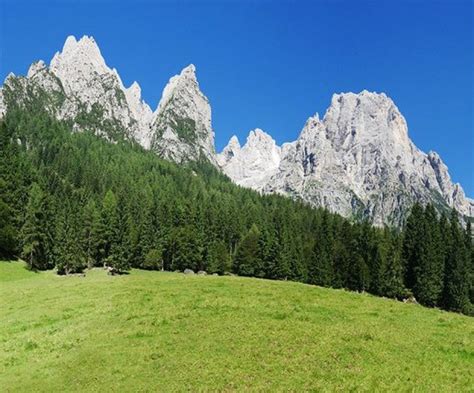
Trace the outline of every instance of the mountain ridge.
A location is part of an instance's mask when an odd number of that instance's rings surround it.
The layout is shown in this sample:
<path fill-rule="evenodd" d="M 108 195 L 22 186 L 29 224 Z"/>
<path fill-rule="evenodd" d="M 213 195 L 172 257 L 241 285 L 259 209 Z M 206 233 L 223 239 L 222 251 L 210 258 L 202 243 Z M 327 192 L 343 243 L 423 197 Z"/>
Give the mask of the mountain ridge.
<path fill-rule="evenodd" d="M 116 69 L 107 65 L 94 38 L 85 36 L 78 40 L 73 36 L 68 36 L 61 52 L 56 52 L 48 67 L 43 60 L 32 63 L 25 77 L 9 74 L 0 90 L 0 116 L 4 115 L 10 105 L 41 106 L 59 119 L 72 121 L 75 131 L 88 129 L 112 142 L 122 138 L 133 141 L 167 159 L 180 163 L 205 159 L 221 170 L 237 184 L 266 193 L 277 193 L 302 200 L 314 206 L 321 206 L 347 217 L 369 218 L 375 225 L 402 225 L 409 208 L 416 202 L 435 204 L 440 212 L 455 207 L 463 216 L 474 217 L 474 201 L 466 197 L 460 184 L 452 182 L 447 167 L 436 152 L 423 153 L 409 138 L 406 120 L 391 99 L 384 93 L 359 92 L 334 94 L 323 119 L 317 114 L 308 119 L 296 140 L 278 146 L 270 135 L 259 129 L 252 130 L 243 146 L 233 136 L 222 152 L 216 154 L 211 107 L 208 98 L 201 92 L 196 75 L 196 68 L 192 63 L 168 81 L 155 111 L 142 99 L 140 86 L 136 81 L 126 88 Z"/>
<path fill-rule="evenodd" d="M 374 224 L 381 226 L 385 224 L 402 225 L 406 213 L 415 201 L 438 204 L 439 211 L 452 206 L 466 216 L 472 217 L 474 213 L 474 201 L 466 197 L 460 184 L 451 182 L 447 167 L 436 152 L 425 153 L 416 147 L 409 137 L 407 122 L 392 100 L 385 93 L 372 93 L 365 90 L 359 93 L 348 93 L 334 94 L 324 117 L 320 119 L 318 114 L 308 118 L 296 141 L 284 143 L 281 147 L 280 163 L 277 172 L 267 179 L 266 184 L 246 182 L 246 186 L 265 192 L 275 192 L 301 199 L 315 206 L 322 206 L 346 216 L 370 217 Z M 246 169 L 235 170 L 236 157 L 228 155 L 226 160 L 221 162 L 224 171 L 239 184 L 244 185 L 237 174 Z M 223 149 L 222 158 L 229 149 L 229 145 Z M 242 159 L 243 166 L 249 161 Z"/>

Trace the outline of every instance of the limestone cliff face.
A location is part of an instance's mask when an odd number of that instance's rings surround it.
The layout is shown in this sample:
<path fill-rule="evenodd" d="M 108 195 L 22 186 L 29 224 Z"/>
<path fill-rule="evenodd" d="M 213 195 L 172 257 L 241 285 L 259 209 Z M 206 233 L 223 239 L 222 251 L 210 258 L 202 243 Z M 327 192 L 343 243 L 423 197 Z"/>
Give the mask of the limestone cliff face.
<path fill-rule="evenodd" d="M 252 130 L 242 148 L 234 135 L 221 154 L 216 154 L 209 101 L 200 89 L 194 65 L 190 65 L 168 81 L 155 112 L 142 100 L 140 86 L 135 82 L 126 89 L 117 71 L 106 64 L 94 39 L 85 35 L 79 40 L 70 35 L 66 40 L 61 52 L 56 53 L 48 66 L 42 61 L 33 63 L 25 77 L 9 74 L 0 90 L 0 119 L 11 107 L 18 106 L 28 109 L 43 108 L 56 118 L 70 121 L 75 131 L 91 131 L 111 141 L 124 138 L 138 143 L 162 157 L 180 163 L 188 161 L 206 159 L 226 174 L 237 184 L 267 193 L 277 193 L 305 201 L 314 206 L 323 206 L 346 217 L 369 218 L 376 225 L 400 225 L 414 202 L 433 203 L 441 211 L 454 207 L 465 216 L 474 217 L 474 201 L 466 197 L 461 186 L 452 182 L 446 166 L 436 152 L 421 152 L 409 138 L 406 121 L 391 99 L 384 94 L 367 92 L 335 94 L 323 119 L 317 115 L 308 119 L 296 141 L 277 146 L 271 136 L 259 129 Z"/>
<path fill-rule="evenodd" d="M 96 43 L 92 37 L 84 36 L 78 42 L 74 36 L 68 36 L 61 52 L 56 53 L 50 63 L 49 68 L 42 60 L 32 64 L 26 77 L 17 77 L 7 78 L 0 94 L 5 97 L 12 96 L 12 100 L 25 105 L 31 104 L 34 99 L 40 100 L 46 109 L 60 119 L 72 120 L 76 130 L 89 129 L 100 135 L 112 140 L 120 136 L 135 140 L 145 146 L 149 145 L 149 129 L 152 112 L 147 104 L 141 99 L 140 88 L 136 82 L 128 89 L 124 87 L 117 71 L 107 66 Z"/>
<path fill-rule="evenodd" d="M 261 190 L 268 182 L 271 176 L 275 175 L 280 163 L 281 149 L 276 144 L 272 137 L 258 128 L 250 132 L 245 145 L 241 148 L 237 137 L 233 136 L 223 151 L 218 156 L 218 162 L 224 172 L 238 184 L 242 186 Z"/>
<path fill-rule="evenodd" d="M 349 93 L 333 95 L 331 104 L 322 120 L 317 116 L 308 119 L 297 140 L 282 146 L 278 160 L 272 161 L 259 173 L 264 174 L 265 170 L 274 173 L 263 180 L 255 175 L 242 182 L 242 173 L 247 173 L 252 165 L 250 160 L 241 159 L 239 154 L 228 155 L 235 149 L 228 146 L 221 154 L 220 162 L 224 170 L 236 183 L 269 193 L 275 192 L 303 200 L 315 206 L 323 206 L 346 217 L 368 217 L 377 225 L 400 225 L 413 202 L 434 203 L 440 210 L 453 207 L 466 216 L 474 216 L 474 202 L 465 197 L 461 186 L 451 181 L 447 168 L 436 153 L 425 154 L 416 147 L 409 138 L 406 121 L 390 98 L 385 95 L 364 91 L 358 94 Z M 263 153 L 260 146 L 254 154 L 261 156 L 269 155 L 272 148 Z M 279 162 L 276 169 L 273 164 Z"/>
<path fill-rule="evenodd" d="M 197 160 L 203 157 L 216 165 L 216 157 L 214 143 L 214 134 L 211 124 L 211 109 L 208 99 L 200 90 L 196 77 L 194 65 L 189 65 L 178 75 L 171 78 L 163 91 L 162 97 L 152 119 L 151 126 L 152 133 L 151 148 L 161 156 L 176 162 L 182 162 L 192 160 Z"/>

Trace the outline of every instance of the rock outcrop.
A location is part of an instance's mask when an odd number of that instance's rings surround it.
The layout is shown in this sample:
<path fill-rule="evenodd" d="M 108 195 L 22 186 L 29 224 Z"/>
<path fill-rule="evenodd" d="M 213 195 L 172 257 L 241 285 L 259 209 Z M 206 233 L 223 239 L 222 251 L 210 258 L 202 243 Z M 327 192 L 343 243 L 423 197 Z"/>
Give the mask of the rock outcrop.
<path fill-rule="evenodd" d="M 60 119 L 73 120 L 75 129 L 82 130 L 89 129 L 100 135 L 112 140 L 122 137 L 139 142 L 145 146 L 149 145 L 150 136 L 149 130 L 152 112 L 148 105 L 141 99 L 139 86 L 135 81 L 129 89 L 125 88 L 116 70 L 107 66 L 96 43 L 92 37 L 84 36 L 78 42 L 74 36 L 68 36 L 61 52 L 55 54 L 48 68 L 42 60 L 32 64 L 26 77 L 16 77 L 7 79 L 2 89 L 2 96 L 11 96 L 9 102 L 15 102 L 26 106 L 33 104 L 35 100 L 41 102 L 45 109 Z"/>
<path fill-rule="evenodd" d="M 252 160 L 243 159 L 234 138 L 222 153 L 219 161 L 225 173 L 237 183 L 268 193 L 279 193 L 303 200 L 315 206 L 323 206 L 346 217 L 367 217 L 377 225 L 401 225 L 413 202 L 432 203 L 441 211 L 453 207 L 466 216 L 474 216 L 474 202 L 466 198 L 460 185 L 451 181 L 446 166 L 435 152 L 425 154 L 417 148 L 409 138 L 406 121 L 390 98 L 385 95 L 364 91 L 358 94 L 350 93 L 333 95 L 330 107 L 321 121 L 317 115 L 308 119 L 297 140 L 282 146 L 277 169 L 274 161 L 266 160 L 269 164 L 259 171 L 261 177 L 252 173 L 255 167 Z M 257 156 L 267 157 L 277 150 L 269 145 L 266 149 L 259 147 Z M 248 172 L 252 176 L 244 177 Z"/>
<path fill-rule="evenodd" d="M 211 124 L 211 108 L 207 97 L 200 91 L 195 72 L 195 66 L 191 64 L 182 70 L 180 74 L 171 78 L 164 89 L 158 107 L 153 116 L 151 127 L 152 132 L 151 149 L 163 157 L 179 163 L 184 161 L 197 160 L 204 157 L 214 164 L 216 163 L 216 157 L 214 143 L 214 134 Z"/>
<path fill-rule="evenodd" d="M 260 190 L 266 185 L 271 177 L 276 174 L 279 167 L 280 161 L 281 149 L 276 144 L 272 137 L 258 128 L 250 132 L 245 145 L 241 148 L 238 140 L 236 136 L 232 137 L 228 144 L 218 156 L 218 163 L 226 174 L 238 184 L 242 186 Z"/>
<path fill-rule="evenodd" d="M 136 81 L 126 89 L 117 71 L 107 65 L 94 39 L 85 35 L 79 40 L 70 35 L 61 52 L 56 53 L 48 66 L 42 61 L 33 63 L 24 77 L 9 74 L 0 90 L 0 118 L 12 107 L 19 106 L 28 110 L 42 108 L 57 118 L 70 121 L 75 131 L 88 130 L 111 141 L 125 138 L 155 152 L 162 157 L 180 163 L 205 159 L 219 168 L 237 184 L 266 193 L 278 193 L 302 200 L 314 206 L 323 206 L 346 217 L 369 218 L 376 225 L 400 225 L 414 202 L 433 203 L 440 212 L 455 207 L 464 216 L 474 217 L 474 201 L 466 197 L 461 186 L 452 182 L 446 166 L 436 152 L 423 153 L 409 139 L 407 123 L 393 101 L 384 94 L 370 92 L 335 94 L 323 119 L 316 115 L 308 119 L 296 141 L 278 146 L 270 135 L 259 129 L 251 131 L 244 146 L 240 145 L 235 135 L 220 154 L 216 154 L 209 101 L 200 89 L 194 65 L 190 65 L 168 81 L 155 113 L 142 99 L 140 87 Z"/>

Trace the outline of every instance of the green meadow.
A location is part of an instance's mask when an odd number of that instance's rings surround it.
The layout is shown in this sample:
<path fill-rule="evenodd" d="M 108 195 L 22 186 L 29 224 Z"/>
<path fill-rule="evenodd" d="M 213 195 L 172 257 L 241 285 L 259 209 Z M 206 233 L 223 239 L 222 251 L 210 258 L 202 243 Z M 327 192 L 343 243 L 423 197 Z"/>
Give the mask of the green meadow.
<path fill-rule="evenodd" d="M 129 275 L 109 276 L 101 269 L 88 270 L 85 276 L 58 277 L 53 271 L 37 273 L 26 270 L 22 262 L 0 262 L 0 388 L 2 392 L 128 391 L 139 392 L 172 391 L 357 391 L 474 391 L 474 318 L 367 295 L 288 282 L 236 277 L 203 276 L 151 271 L 132 270 Z"/>

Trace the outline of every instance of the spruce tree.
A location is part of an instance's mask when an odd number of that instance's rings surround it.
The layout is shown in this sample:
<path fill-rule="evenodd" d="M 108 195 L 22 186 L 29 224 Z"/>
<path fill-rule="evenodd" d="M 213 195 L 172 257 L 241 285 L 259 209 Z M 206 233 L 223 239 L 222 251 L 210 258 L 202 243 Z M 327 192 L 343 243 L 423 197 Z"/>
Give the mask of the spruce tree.
<path fill-rule="evenodd" d="M 5 195 L 6 185 L 5 181 L 0 177 L 0 256 L 4 256 L 6 257 L 11 256 L 15 253 L 16 247 L 16 242 L 17 232 L 14 224 L 13 211 L 12 207 L 8 203 L 8 199 Z"/>
<path fill-rule="evenodd" d="M 465 235 L 465 241 L 468 258 L 468 262 L 470 269 L 470 281 L 469 279 L 470 287 L 469 296 L 471 304 L 474 305 L 474 248 L 473 235 L 471 221 L 468 221 L 466 226 Z"/>
<path fill-rule="evenodd" d="M 45 196 L 42 189 L 37 183 L 33 183 L 30 189 L 29 194 L 28 203 L 26 207 L 24 222 L 21 231 L 22 255 L 31 270 L 46 269 L 48 266 L 47 255 L 47 251 L 48 236 L 44 229 L 46 225 L 45 220 L 45 210 L 44 206 L 45 200 Z"/>
<path fill-rule="evenodd" d="M 400 239 L 398 236 L 394 235 L 390 242 L 388 250 L 387 257 L 382 276 L 381 289 L 381 295 L 391 298 L 402 299 L 407 296 L 408 293 L 405 287 L 403 277 L 403 269 L 401 257 L 401 248 Z"/>
<path fill-rule="evenodd" d="M 468 256 L 466 248 L 465 238 L 458 219 L 458 213 L 453 209 L 451 213 L 450 222 L 450 227 L 451 241 L 447 252 L 444 283 L 443 302 L 444 307 L 449 310 L 467 313 L 471 312 L 470 307 L 469 291 L 471 286 Z"/>
<path fill-rule="evenodd" d="M 413 292 L 416 298 L 421 304 L 432 307 L 438 305 L 440 301 L 443 287 L 444 271 L 444 252 L 441 247 L 441 235 L 438 221 L 434 207 L 431 205 L 427 205 L 424 212 L 423 227 L 423 235 L 418 241 L 420 249 L 418 253 L 419 257 L 417 265 L 414 269 L 414 277 Z"/>
<path fill-rule="evenodd" d="M 57 230 L 55 242 L 55 250 L 54 254 L 56 262 L 56 266 L 59 274 L 68 274 L 80 272 L 84 269 L 86 263 L 80 242 L 80 231 L 78 227 L 78 221 L 75 216 L 76 213 L 72 210 L 70 206 L 66 206 L 58 214 L 56 222 L 56 226 Z"/>
<path fill-rule="evenodd" d="M 117 272 L 121 273 L 130 270 L 130 262 L 127 247 L 127 235 L 128 231 L 127 224 L 127 219 L 123 200 L 119 200 L 116 206 L 115 215 L 111 220 L 111 239 L 110 252 L 107 258 L 107 264 Z"/>
<path fill-rule="evenodd" d="M 405 278 L 405 282 L 408 288 L 413 289 L 416 283 L 416 274 L 419 265 L 423 258 L 423 238 L 424 234 L 423 232 L 425 227 L 424 222 L 424 209 L 419 203 L 415 203 L 412 208 L 405 227 L 404 229 L 403 236 L 402 257 L 404 266 Z"/>
<path fill-rule="evenodd" d="M 233 262 L 233 269 L 237 274 L 245 276 L 253 276 L 255 272 L 255 266 L 260 264 L 259 258 L 260 254 L 259 245 L 260 232 L 257 226 L 254 223 L 247 233 L 242 239 L 237 246 Z"/>
<path fill-rule="evenodd" d="M 217 273 L 221 275 L 231 271 L 231 259 L 229 254 L 227 248 L 226 244 L 222 241 L 214 241 L 209 248 L 208 259 L 206 270 L 209 274 Z"/>
<path fill-rule="evenodd" d="M 81 240 L 82 252 L 84 256 L 87 267 L 91 268 L 97 264 L 100 258 L 99 248 L 100 239 L 99 241 L 100 225 L 100 214 L 94 200 L 90 199 L 84 207 L 82 213 L 82 233 Z"/>
<path fill-rule="evenodd" d="M 187 224 L 186 226 L 175 228 L 170 237 L 170 242 L 168 246 L 168 251 L 170 254 L 170 269 L 182 271 L 186 269 L 190 269 L 194 271 L 201 270 L 203 266 L 202 264 L 203 258 L 203 247 L 198 235 L 193 227 Z"/>

